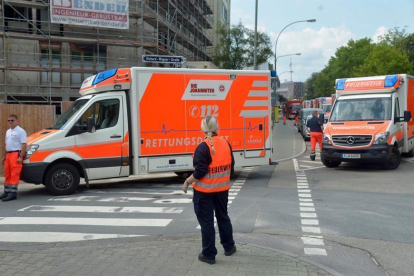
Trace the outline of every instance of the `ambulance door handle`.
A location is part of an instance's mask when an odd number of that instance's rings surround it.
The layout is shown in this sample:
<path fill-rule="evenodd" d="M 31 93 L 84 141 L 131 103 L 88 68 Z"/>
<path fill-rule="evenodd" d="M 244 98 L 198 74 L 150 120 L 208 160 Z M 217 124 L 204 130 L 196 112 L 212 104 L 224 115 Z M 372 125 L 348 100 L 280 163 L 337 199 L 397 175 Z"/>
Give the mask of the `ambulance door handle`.
<path fill-rule="evenodd" d="M 113 134 L 110 138 L 114 139 L 117 138 L 122 138 L 122 136 L 121 135 Z"/>

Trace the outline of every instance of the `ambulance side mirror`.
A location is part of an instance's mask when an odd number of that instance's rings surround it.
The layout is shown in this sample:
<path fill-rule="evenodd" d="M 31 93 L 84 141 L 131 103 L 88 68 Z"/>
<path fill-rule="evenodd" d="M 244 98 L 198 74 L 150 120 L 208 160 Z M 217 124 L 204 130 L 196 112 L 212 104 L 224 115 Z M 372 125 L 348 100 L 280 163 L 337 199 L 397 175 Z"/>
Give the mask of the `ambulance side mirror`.
<path fill-rule="evenodd" d="M 325 120 L 324 114 L 319 114 L 319 124 L 322 125 L 324 124 L 324 120 Z"/>
<path fill-rule="evenodd" d="M 411 111 L 404 111 L 404 122 L 409 122 L 411 119 L 412 118 Z"/>
<path fill-rule="evenodd" d="M 96 131 L 95 124 L 95 119 L 94 121 L 93 117 L 88 117 L 87 120 L 87 132 L 90 133 L 94 133 Z"/>

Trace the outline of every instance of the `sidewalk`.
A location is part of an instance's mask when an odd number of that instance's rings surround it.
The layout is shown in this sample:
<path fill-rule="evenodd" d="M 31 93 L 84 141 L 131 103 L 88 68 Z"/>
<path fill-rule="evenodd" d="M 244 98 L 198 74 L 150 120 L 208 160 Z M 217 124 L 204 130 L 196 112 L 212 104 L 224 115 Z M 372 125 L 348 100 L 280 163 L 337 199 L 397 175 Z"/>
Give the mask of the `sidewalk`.
<path fill-rule="evenodd" d="M 149 237 L 67 243 L 24 245 L 10 244 L 2 247 L 0 254 L 0 267 L 1 275 L 51 275 L 55 276 L 78 275 L 102 275 L 106 276 L 123 275 L 219 275 L 256 275 L 323 276 L 331 275 L 324 270 L 303 260 L 268 249 L 248 244 L 237 244 L 237 252 L 231 257 L 224 256 L 222 246 L 217 244 L 218 253 L 215 265 L 209 265 L 197 260 L 197 256 L 201 249 L 201 242 L 198 237 L 188 238 L 174 238 L 153 240 Z"/>
<path fill-rule="evenodd" d="M 304 153 L 306 149 L 306 145 L 296 127 L 293 126 L 293 120 L 287 120 L 286 125 L 283 125 L 283 118 L 279 118 L 279 123 L 274 123 L 273 134 L 273 145 L 274 151 L 273 156 L 273 160 L 278 161 L 282 161 L 293 158 L 300 155 Z"/>

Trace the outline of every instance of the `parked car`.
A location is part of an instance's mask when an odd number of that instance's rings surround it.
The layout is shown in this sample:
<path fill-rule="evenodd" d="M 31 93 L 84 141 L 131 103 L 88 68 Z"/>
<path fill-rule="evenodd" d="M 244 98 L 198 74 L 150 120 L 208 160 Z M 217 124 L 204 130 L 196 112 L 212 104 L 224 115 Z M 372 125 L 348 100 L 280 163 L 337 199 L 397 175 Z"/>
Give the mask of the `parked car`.
<path fill-rule="evenodd" d="M 318 111 L 318 114 L 325 114 L 325 112 L 323 109 L 319 108 L 306 108 L 299 111 L 299 119 L 297 129 L 298 127 L 298 132 L 300 132 L 301 133 L 303 138 L 306 140 L 309 138 L 310 138 L 310 133 L 306 130 L 306 126 L 307 120 L 311 118 L 314 111 Z M 327 117 L 325 120 L 327 121 Z M 326 122 L 323 123 L 326 124 Z"/>

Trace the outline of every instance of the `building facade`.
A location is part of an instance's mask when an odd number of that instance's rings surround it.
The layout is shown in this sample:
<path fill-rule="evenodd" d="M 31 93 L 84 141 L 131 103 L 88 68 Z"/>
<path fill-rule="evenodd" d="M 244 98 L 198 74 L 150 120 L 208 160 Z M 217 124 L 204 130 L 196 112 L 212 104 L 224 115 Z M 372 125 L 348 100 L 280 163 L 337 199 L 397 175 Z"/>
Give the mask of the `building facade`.
<path fill-rule="evenodd" d="M 286 81 L 288 82 L 281 83 L 280 88 L 277 89 L 277 94 L 280 95 L 289 100 L 303 98 L 304 92 L 304 83 L 302 82 L 296 82 Z"/>
<path fill-rule="evenodd" d="M 59 104 L 63 101 L 71 101 L 79 97 L 78 90 L 84 79 L 105 69 L 139 66 L 171 67 L 175 65 L 143 63 L 141 55 L 170 55 L 185 56 L 189 62 L 212 62 L 211 49 L 216 41 L 215 33 L 216 3 L 222 1 L 208 0 L 129 0 L 129 29 L 117 29 L 99 28 L 61 24 L 52 24 L 50 18 L 50 8 L 49 0 L 2 0 L 0 17 L 0 56 L 0 102 L 19 103 Z M 226 3 L 227 13 L 230 13 L 230 0 L 222 0 Z"/>

